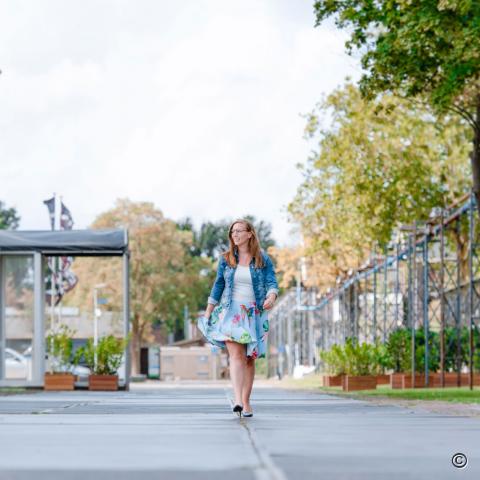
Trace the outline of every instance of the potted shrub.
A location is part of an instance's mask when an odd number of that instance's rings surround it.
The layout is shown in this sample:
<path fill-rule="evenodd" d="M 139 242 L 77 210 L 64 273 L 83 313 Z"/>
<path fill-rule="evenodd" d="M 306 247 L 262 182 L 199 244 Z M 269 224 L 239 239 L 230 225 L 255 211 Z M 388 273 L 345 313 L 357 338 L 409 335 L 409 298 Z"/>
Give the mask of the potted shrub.
<path fill-rule="evenodd" d="M 404 328 L 398 328 L 390 334 L 387 343 L 387 349 L 392 359 L 392 365 L 394 372 L 391 376 L 391 386 L 393 389 L 398 388 L 425 388 L 425 336 L 423 330 L 416 330 L 415 335 L 415 378 L 412 386 L 412 371 L 411 367 L 412 355 L 412 337 L 411 330 Z M 439 367 L 439 338 L 437 332 L 430 332 L 428 340 L 429 350 L 429 386 L 431 387 L 437 384 L 438 373 L 436 373 Z"/>
<path fill-rule="evenodd" d="M 121 364 L 125 349 L 128 343 L 128 339 L 121 339 L 110 335 L 101 338 L 95 348 L 92 338 L 88 339 L 86 345 L 77 351 L 78 358 L 83 356 L 86 364 L 93 372 L 89 377 L 89 390 L 104 390 L 113 391 L 118 389 L 118 370 Z"/>
<path fill-rule="evenodd" d="M 351 391 L 376 389 L 377 383 L 375 374 L 378 367 L 376 363 L 374 352 L 375 346 L 365 343 L 359 344 L 351 339 L 348 339 L 344 347 L 345 354 L 347 361 L 347 373 L 344 378 L 343 385 L 343 391 Z"/>
<path fill-rule="evenodd" d="M 75 375 L 71 371 L 72 366 L 71 359 L 73 348 L 73 343 L 72 339 L 74 332 L 65 325 L 61 325 L 56 332 L 50 333 L 46 339 L 46 349 L 48 356 L 48 370 L 45 374 L 44 379 L 44 390 L 74 390 Z"/>
<path fill-rule="evenodd" d="M 386 348 L 392 364 L 393 372 L 390 376 L 391 389 L 397 389 L 404 388 L 405 380 L 406 376 L 411 376 L 411 348 L 411 330 L 404 328 L 396 328 L 389 336 L 386 344 Z"/>
<path fill-rule="evenodd" d="M 375 374 L 377 379 L 377 385 L 386 385 L 390 384 L 390 375 L 385 373 L 387 370 L 391 370 L 393 367 L 393 363 L 390 355 L 386 346 L 382 344 L 378 343 L 373 346 L 372 351 L 373 359 L 373 363 L 376 368 Z"/>
<path fill-rule="evenodd" d="M 460 328 L 454 327 L 445 327 L 445 361 L 444 382 L 442 386 L 442 374 L 438 373 L 430 380 L 433 387 L 446 387 L 469 386 L 470 378 L 468 371 L 469 365 L 469 346 L 470 342 L 469 333 L 469 328 L 465 326 Z M 480 338 L 478 329 L 474 329 L 473 333 L 474 345 L 474 372 L 478 372 L 480 369 Z M 474 373 L 473 384 L 475 386 L 480 386 L 480 373 Z M 457 351 L 458 346 L 456 342 L 460 343 L 460 347 Z M 457 370 L 460 370 L 460 375 Z"/>
<path fill-rule="evenodd" d="M 320 358 L 324 363 L 326 371 L 330 375 L 323 375 L 323 385 L 327 387 L 337 387 L 342 386 L 342 379 L 346 372 L 346 358 L 342 347 L 338 345 L 334 344 L 329 351 L 322 351 L 320 354 Z"/>

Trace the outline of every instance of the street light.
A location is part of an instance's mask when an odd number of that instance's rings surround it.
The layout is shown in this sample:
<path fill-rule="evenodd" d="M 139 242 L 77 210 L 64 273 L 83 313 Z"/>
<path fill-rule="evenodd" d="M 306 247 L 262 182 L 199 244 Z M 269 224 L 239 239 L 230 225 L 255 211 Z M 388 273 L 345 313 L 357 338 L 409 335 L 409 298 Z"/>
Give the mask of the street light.
<path fill-rule="evenodd" d="M 94 369 L 95 371 L 97 364 L 97 355 L 98 333 L 98 318 L 101 313 L 98 307 L 98 290 L 107 286 L 108 285 L 104 283 L 94 285 L 93 290 L 93 299 L 94 309 L 93 313 L 94 319 Z"/>

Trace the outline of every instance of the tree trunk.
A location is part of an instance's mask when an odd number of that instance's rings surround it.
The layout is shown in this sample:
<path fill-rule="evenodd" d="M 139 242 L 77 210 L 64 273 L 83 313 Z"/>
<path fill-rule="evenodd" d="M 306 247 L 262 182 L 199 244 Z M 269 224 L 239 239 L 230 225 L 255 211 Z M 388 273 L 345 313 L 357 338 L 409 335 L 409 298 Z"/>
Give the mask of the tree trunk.
<path fill-rule="evenodd" d="M 477 204 L 477 208 L 480 215 L 480 94 L 477 97 L 476 109 L 475 122 L 473 144 L 473 150 L 471 156 L 471 162 L 473 178 L 473 191 L 476 198 Z"/>

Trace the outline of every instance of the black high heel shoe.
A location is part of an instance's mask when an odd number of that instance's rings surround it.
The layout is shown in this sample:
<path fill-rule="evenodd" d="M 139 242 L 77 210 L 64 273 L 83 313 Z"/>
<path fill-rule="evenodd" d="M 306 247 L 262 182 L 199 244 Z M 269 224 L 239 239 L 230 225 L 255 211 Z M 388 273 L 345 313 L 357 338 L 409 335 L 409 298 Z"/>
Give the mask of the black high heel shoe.
<path fill-rule="evenodd" d="M 233 407 L 233 413 L 237 413 L 240 418 L 242 415 L 243 407 L 244 406 L 237 404 Z"/>

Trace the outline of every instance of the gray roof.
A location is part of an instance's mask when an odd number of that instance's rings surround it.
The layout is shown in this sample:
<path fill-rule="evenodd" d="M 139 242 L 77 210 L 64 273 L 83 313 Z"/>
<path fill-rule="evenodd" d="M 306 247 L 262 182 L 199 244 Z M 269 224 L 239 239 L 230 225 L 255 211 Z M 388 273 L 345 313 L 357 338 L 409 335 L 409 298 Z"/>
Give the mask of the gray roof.
<path fill-rule="evenodd" d="M 124 229 L 109 229 L 107 230 L 76 230 L 42 231 L 22 231 L 0 230 L 0 253 L 5 252 L 32 252 L 37 251 L 44 254 L 57 255 L 83 256 L 92 255 L 104 255 L 108 256 L 121 255 L 128 251 L 128 232 Z"/>

